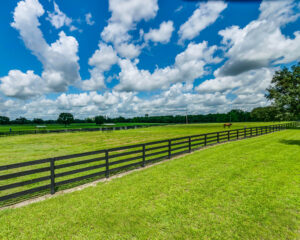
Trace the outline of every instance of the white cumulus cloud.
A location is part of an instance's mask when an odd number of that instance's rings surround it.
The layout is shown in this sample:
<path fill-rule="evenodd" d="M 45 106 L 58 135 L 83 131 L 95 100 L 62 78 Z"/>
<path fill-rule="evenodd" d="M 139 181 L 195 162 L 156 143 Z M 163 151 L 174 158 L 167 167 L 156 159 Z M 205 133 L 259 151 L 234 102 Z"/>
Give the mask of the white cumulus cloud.
<path fill-rule="evenodd" d="M 156 68 L 152 74 L 147 70 L 141 70 L 137 68 L 138 61 L 133 62 L 128 59 L 120 59 L 119 63 L 121 70 L 119 77 L 120 82 L 115 89 L 121 91 L 149 91 L 157 89 L 167 89 L 171 84 L 179 82 L 193 82 L 197 78 L 202 77 L 205 73 L 205 66 L 210 63 L 216 63 L 220 61 L 220 59 L 213 56 L 217 48 L 216 46 L 208 47 L 206 42 L 197 44 L 191 43 L 187 46 L 186 50 L 177 55 L 175 59 L 175 63 L 171 66 L 168 66 L 164 68 Z"/>
<path fill-rule="evenodd" d="M 20 99 L 26 99 L 39 95 L 44 91 L 45 85 L 41 78 L 32 71 L 28 71 L 24 73 L 18 70 L 10 70 L 7 76 L 0 78 L 0 91 L 2 91 L 6 96 L 19 98 Z"/>
<path fill-rule="evenodd" d="M 147 41 L 151 40 L 151 41 L 155 42 L 159 42 L 165 44 L 169 42 L 171 38 L 172 34 L 172 33 L 174 30 L 173 21 L 165 21 L 160 24 L 159 29 L 153 29 L 151 28 L 149 32 L 144 35 L 144 39 Z"/>
<path fill-rule="evenodd" d="M 68 36 L 62 31 L 60 32 L 57 40 L 49 45 L 44 38 L 42 33 L 39 28 L 40 24 L 39 19 L 44 13 L 44 9 L 38 0 L 23 0 L 25 1 L 20 1 L 14 11 L 13 16 L 14 21 L 10 24 L 19 31 L 21 37 L 24 42 L 26 47 L 40 60 L 43 65 L 42 77 L 32 77 L 33 71 L 29 71 L 24 75 L 31 76 L 27 78 L 18 71 L 10 72 L 7 78 L 1 78 L 6 80 L 6 84 L 2 81 L 1 91 L 7 90 L 7 83 L 13 81 L 15 82 L 15 87 L 20 90 L 8 96 L 13 96 L 18 98 L 22 98 L 33 95 L 33 89 L 37 90 L 33 81 L 37 81 L 37 84 L 41 84 L 40 91 L 35 93 L 38 95 L 44 92 L 59 92 L 66 91 L 70 85 L 78 84 L 80 80 L 78 60 L 78 42 L 74 37 Z M 31 79 L 31 81 L 27 80 L 21 81 L 15 81 L 12 74 L 16 75 L 16 73 L 23 76 L 22 79 Z M 28 83 L 28 86 L 23 85 Z M 20 91 L 23 89 L 24 92 Z"/>
<path fill-rule="evenodd" d="M 117 63 L 118 59 L 117 55 L 112 46 L 108 45 L 104 43 L 100 42 L 99 44 L 99 48 L 95 52 L 89 60 L 89 65 L 93 67 L 90 71 L 91 77 L 90 79 L 83 81 L 82 82 L 82 88 L 85 90 L 100 90 L 105 87 L 104 77 L 103 73 L 106 71 L 110 70 L 111 66 Z"/>
<path fill-rule="evenodd" d="M 236 26 L 232 26 L 220 31 L 219 33 L 223 38 L 223 43 L 227 49 L 225 56 L 229 58 L 227 62 L 214 74 L 218 76 L 235 75 L 253 69 L 258 69 L 262 67 L 268 67 L 277 64 L 285 64 L 300 59 L 300 31 L 296 31 L 293 38 L 282 35 L 281 28 L 290 22 L 294 21 L 300 16 L 299 11 L 299 6 L 294 2 L 289 0 L 287 1 L 265 1 L 260 4 L 260 15 L 258 19 L 251 22 L 243 28 Z"/>
<path fill-rule="evenodd" d="M 72 25 L 72 19 L 67 16 L 67 15 L 60 10 L 58 5 L 54 1 L 54 11 L 52 12 L 48 11 L 48 15 L 47 20 L 49 20 L 52 25 L 57 29 L 58 29 L 64 26 L 68 26 L 70 29 L 72 31 L 77 29 L 76 27 Z"/>
<path fill-rule="evenodd" d="M 180 27 L 179 32 L 178 30 L 179 39 L 179 43 L 181 43 L 185 40 L 190 40 L 198 36 L 201 31 L 206 28 L 210 25 L 214 23 L 220 15 L 223 10 L 227 8 L 227 4 L 222 1 L 209 1 L 206 3 L 201 3 L 199 4 L 197 9 L 193 12 L 192 16 L 183 24 Z"/>
<path fill-rule="evenodd" d="M 135 29 L 137 23 L 142 20 L 148 20 L 155 17 L 158 10 L 157 0 L 149 0 L 145 1 L 135 0 L 129 0 L 125 1 L 121 0 L 109 0 L 109 9 L 112 13 L 111 17 L 108 21 L 108 25 L 104 29 L 101 34 L 102 39 L 107 42 L 113 43 L 114 47 L 122 57 L 134 58 L 138 56 L 140 53 L 141 46 L 133 45 L 130 41 L 132 37 L 128 32 Z M 127 47 L 131 48 L 128 50 L 125 48 Z"/>
<path fill-rule="evenodd" d="M 94 25 L 95 22 L 92 20 L 92 14 L 91 13 L 87 13 L 86 15 L 85 13 L 85 20 L 88 25 Z"/>

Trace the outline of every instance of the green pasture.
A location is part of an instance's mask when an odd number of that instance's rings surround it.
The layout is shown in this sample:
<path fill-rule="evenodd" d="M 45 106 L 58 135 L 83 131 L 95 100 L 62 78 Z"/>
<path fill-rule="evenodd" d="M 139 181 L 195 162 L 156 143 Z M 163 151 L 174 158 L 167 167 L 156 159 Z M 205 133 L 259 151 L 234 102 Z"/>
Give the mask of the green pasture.
<path fill-rule="evenodd" d="M 102 125 L 98 125 L 95 123 L 73 123 L 69 125 L 59 124 L 20 124 L 4 125 L 0 125 L 0 132 L 9 132 L 10 130 L 15 131 L 37 130 L 50 130 L 69 129 L 92 128 L 107 127 L 116 127 L 144 125 L 160 125 L 156 123 L 117 123 L 113 126 Z M 39 128 L 36 126 L 47 126 L 44 128 Z"/>
<path fill-rule="evenodd" d="M 55 197 L 55 198 L 16 209 L 9 209 L 0 211 L 0 239 L 136 239 L 241 239 L 245 240 L 262 239 L 299 239 L 300 215 L 300 130 L 286 130 L 257 137 L 215 146 L 136 172 L 108 182 L 100 183 L 95 187 L 90 187 L 80 191 Z M 197 125 L 183 127 L 184 131 L 167 131 L 168 127 L 147 129 L 159 135 L 158 138 L 166 138 L 171 136 L 219 130 L 219 126 L 203 128 Z M 139 130 L 125 131 L 130 132 L 138 139 L 132 139 L 124 143 L 149 140 L 154 138 Z M 123 134 L 118 132 L 107 135 L 106 146 L 110 146 L 114 134 Z M 19 140 L 27 136 L 15 137 Z M 60 145 L 67 147 L 66 141 Z M 89 145 L 96 147 L 97 143 Z"/>
<path fill-rule="evenodd" d="M 220 131 L 224 130 L 222 124 L 192 124 L 188 125 L 174 125 L 123 131 L 105 132 L 85 132 L 75 133 L 43 134 L 19 136 L 0 138 L 0 161 L 2 165 L 40 159 L 104 149 L 118 147 L 126 145 L 143 143 L 153 141 L 204 133 Z M 97 177 L 84 180 L 68 184 L 59 185 L 59 182 L 68 180 L 73 178 L 80 177 L 105 171 L 105 165 L 104 152 L 99 154 L 80 157 L 57 161 L 55 163 L 56 168 L 55 172 L 56 191 L 58 191 L 69 188 L 95 180 Z M 137 164 L 140 166 L 141 147 L 136 147 L 128 150 L 112 152 L 109 155 L 119 154 L 124 152 L 137 151 L 137 153 L 113 158 L 110 157 L 109 162 L 114 164 L 109 168 L 112 174 L 116 173 L 114 169 L 120 167 L 130 164 Z M 1 180 L 0 185 L 4 185 L 13 184 L 17 182 L 30 181 L 42 177 L 50 176 L 49 170 L 44 172 L 27 175 L 9 179 Z M 22 191 L 49 184 L 49 180 L 43 180 L 45 181 L 33 183 L 15 188 L 0 191 L 0 197 Z M 49 167 L 49 163 L 42 164 L 6 170 L 0 173 L 3 175 L 41 168 L 45 168 Z M 85 160 L 93 159 L 96 158 L 102 158 L 102 160 L 93 161 L 83 164 L 61 168 L 56 167 L 62 164 L 70 164 Z M 163 148 L 147 151 L 146 155 L 168 150 L 167 143 L 155 145 L 149 146 L 146 149 L 159 146 L 163 146 Z M 247 127 L 255 125 L 253 123 L 237 123 L 232 126 L 232 129 Z M 66 176 L 58 176 L 65 172 L 72 171 L 79 171 L 85 167 L 94 168 L 87 171 L 74 173 Z M 24 200 L 24 197 L 2 202 L 0 205 L 12 204 Z M 166 156 L 166 152 L 149 157 L 145 160 Z M 35 193 L 35 196 L 43 195 L 49 193 L 49 189 L 42 192 Z M 184 148 L 176 151 L 181 151 L 188 150 L 187 144 L 183 144 Z M 138 158 L 125 162 L 123 160 L 134 157 Z M 34 197 L 26 194 L 25 199 Z M 181 142 L 184 140 L 179 140 L 171 143 Z M 113 163 L 117 161 L 123 161 L 122 163 Z M 183 145 L 178 145 L 175 147 L 180 147 Z M 172 154 L 177 152 L 172 150 Z M 258 123 L 256 125 L 262 125 Z"/>
<path fill-rule="evenodd" d="M 172 138 L 225 130 L 222 123 L 213 123 L 211 124 L 189 124 L 161 126 L 128 130 L 121 130 L 110 132 L 104 132 L 100 131 L 94 132 L 55 133 L 13 136 L 0 138 L 0 165 L 8 164 L 27 161 L 72 154 L 122 146 Z M 266 122 L 262 123 L 254 122 L 243 122 L 241 123 L 233 123 L 231 129 L 235 129 L 247 127 L 271 125 L 277 122 Z"/>

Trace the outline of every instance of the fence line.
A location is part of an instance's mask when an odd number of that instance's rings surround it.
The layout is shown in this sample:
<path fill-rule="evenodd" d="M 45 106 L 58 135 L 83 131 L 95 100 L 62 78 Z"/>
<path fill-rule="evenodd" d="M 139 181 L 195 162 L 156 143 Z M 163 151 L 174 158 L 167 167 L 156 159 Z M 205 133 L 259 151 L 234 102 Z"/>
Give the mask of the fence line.
<path fill-rule="evenodd" d="M 115 126 L 108 127 L 88 128 L 67 129 L 56 129 L 32 130 L 14 131 L 0 132 L 0 137 L 9 136 L 21 135 L 32 134 L 38 134 L 57 133 L 76 132 L 84 132 L 99 131 L 103 131 L 122 130 L 126 130 L 133 129 L 150 127 L 157 126 L 163 126 L 167 124 L 150 124 L 148 125 L 141 125 L 127 126 L 113 127 Z"/>
<path fill-rule="evenodd" d="M 71 186 L 70 184 L 76 183 L 80 185 L 88 181 L 93 181 L 102 177 L 109 178 L 110 174 L 138 167 L 144 167 L 148 164 L 165 159 L 169 159 L 174 156 L 194 151 L 203 147 L 219 143 L 235 140 L 243 139 L 270 133 L 290 128 L 296 127 L 298 123 L 292 122 L 290 123 L 231 130 L 188 136 L 132 145 L 82 153 L 18 163 L 0 166 L 0 172 L 5 173 L 0 176 L 0 184 L 3 180 L 5 185 L 0 185 L 0 193 L 4 191 L 4 195 L 0 195 L 0 203 L 8 204 L 10 200 L 21 198 L 25 196 L 33 197 L 30 194 L 41 192 L 55 194 L 63 185 L 66 189 Z M 15 192 L 11 190 L 16 188 L 22 188 Z M 33 165 L 39 168 L 31 168 Z M 23 171 L 19 171 L 21 168 L 25 168 Z M 40 186 L 40 183 L 45 184 Z"/>

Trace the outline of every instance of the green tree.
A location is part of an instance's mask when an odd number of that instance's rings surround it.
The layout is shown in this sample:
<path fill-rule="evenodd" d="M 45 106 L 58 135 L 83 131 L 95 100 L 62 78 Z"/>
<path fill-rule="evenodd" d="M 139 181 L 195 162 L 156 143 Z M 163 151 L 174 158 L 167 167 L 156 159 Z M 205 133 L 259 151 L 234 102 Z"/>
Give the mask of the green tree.
<path fill-rule="evenodd" d="M 89 118 L 86 118 L 85 121 L 87 123 L 93 123 L 93 119 Z"/>
<path fill-rule="evenodd" d="M 19 124 L 23 124 L 30 123 L 30 121 L 23 117 L 18 117 L 20 118 L 15 119 L 15 123 Z"/>
<path fill-rule="evenodd" d="M 33 123 L 38 124 L 43 124 L 44 122 L 44 120 L 39 118 L 34 118 L 33 121 Z"/>
<path fill-rule="evenodd" d="M 258 107 L 253 109 L 250 114 L 252 119 L 255 121 L 273 121 L 277 120 L 277 118 L 278 112 L 276 107 L 272 106 L 269 106 L 265 107 Z"/>
<path fill-rule="evenodd" d="M 276 71 L 271 83 L 271 85 L 267 90 L 266 98 L 271 101 L 272 101 L 272 105 L 278 109 L 278 117 L 282 120 L 300 119 L 300 62 L 296 65 L 292 66 L 291 70 L 288 70 L 286 67 L 279 71 Z"/>
<path fill-rule="evenodd" d="M 65 125 L 65 126 L 72 123 L 74 120 L 74 118 L 72 114 L 70 113 L 60 113 L 59 118 L 58 116 L 57 122 Z"/>
<path fill-rule="evenodd" d="M 10 120 L 8 117 L 4 116 L 0 116 L 0 123 L 1 125 L 8 124 L 9 124 Z"/>
<path fill-rule="evenodd" d="M 102 116 L 96 116 L 95 119 L 96 124 L 99 125 L 103 124 L 105 122 L 105 118 Z"/>

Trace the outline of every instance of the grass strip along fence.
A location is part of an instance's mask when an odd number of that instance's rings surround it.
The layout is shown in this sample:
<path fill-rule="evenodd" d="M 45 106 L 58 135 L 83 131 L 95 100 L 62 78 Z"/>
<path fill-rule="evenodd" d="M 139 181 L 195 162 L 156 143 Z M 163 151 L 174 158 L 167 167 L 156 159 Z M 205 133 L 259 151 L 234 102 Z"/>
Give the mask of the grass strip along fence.
<path fill-rule="evenodd" d="M 44 195 L 49 193 L 54 194 L 58 191 L 76 186 L 102 178 L 124 171 L 139 167 L 143 167 L 149 164 L 176 156 L 181 154 L 188 153 L 206 146 L 236 140 L 257 136 L 274 132 L 289 128 L 296 127 L 298 123 L 292 122 L 289 123 L 224 131 L 202 134 L 151 142 L 96 151 L 57 157 L 13 164 L 0 166 L 0 206 L 8 205 L 38 196 Z"/>
<path fill-rule="evenodd" d="M 108 127 L 88 128 L 84 128 L 64 129 L 46 129 L 30 130 L 14 131 L 0 132 L 0 137 L 11 136 L 19 135 L 34 134 L 38 134 L 57 133 L 76 132 L 84 132 L 101 131 L 105 131 L 122 130 L 126 130 L 133 129 L 150 127 L 157 126 L 162 126 L 167 124 L 146 124 L 148 125 L 144 125 L 124 126 L 117 127 L 113 126 Z"/>

